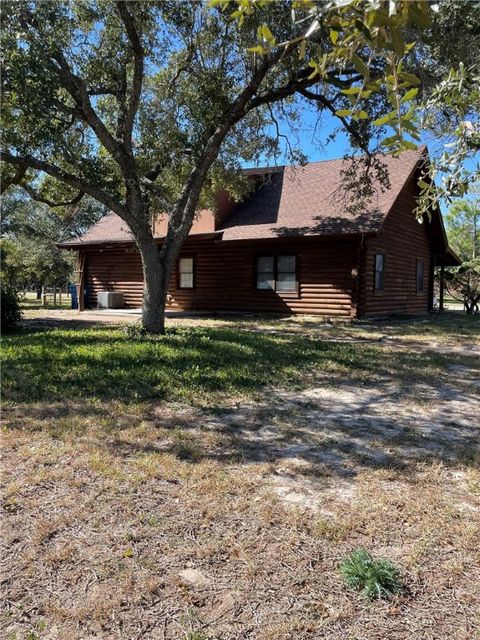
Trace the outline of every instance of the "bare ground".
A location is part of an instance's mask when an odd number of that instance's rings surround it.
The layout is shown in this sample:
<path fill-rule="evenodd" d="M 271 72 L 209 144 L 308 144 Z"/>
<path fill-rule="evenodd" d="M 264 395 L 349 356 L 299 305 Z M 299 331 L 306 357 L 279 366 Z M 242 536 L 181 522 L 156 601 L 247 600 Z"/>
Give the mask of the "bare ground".
<path fill-rule="evenodd" d="M 290 325 L 280 330 L 315 331 L 324 338 L 382 340 L 388 358 L 393 344 L 403 349 L 423 348 L 457 356 L 448 379 L 398 379 L 380 379 L 373 384 L 321 376 L 301 393 L 271 387 L 255 401 L 226 400 L 216 406 L 126 406 L 119 402 L 51 405 L 11 406 L 4 411 L 2 552 L 4 608 L 1 636 L 11 640 L 60 639 L 247 639 L 464 640 L 480 637 L 480 478 L 478 369 L 458 363 L 458 355 L 475 353 L 479 343 L 472 335 L 436 337 L 386 327 L 317 329 L 303 325 Z M 408 592 L 392 601 L 371 603 L 345 588 L 338 571 L 339 561 L 357 546 L 392 560 L 401 570 Z M 267 322 L 263 330 L 279 330 Z"/>

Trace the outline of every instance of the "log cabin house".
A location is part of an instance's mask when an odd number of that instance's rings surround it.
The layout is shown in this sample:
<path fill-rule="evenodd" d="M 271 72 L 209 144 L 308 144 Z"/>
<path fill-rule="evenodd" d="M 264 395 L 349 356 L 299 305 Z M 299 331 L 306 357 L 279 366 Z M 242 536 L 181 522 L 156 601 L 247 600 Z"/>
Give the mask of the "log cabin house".
<path fill-rule="evenodd" d="M 425 314 L 432 309 L 434 267 L 457 264 L 457 259 L 449 248 L 440 212 L 437 208 L 421 222 L 416 219 L 414 210 L 419 189 L 417 182 L 426 149 L 403 152 L 398 158 L 386 157 L 391 187 L 383 193 L 379 188 L 372 202 L 358 214 L 346 213 L 343 199 L 337 196 L 341 181 L 342 160 L 315 162 L 302 167 L 281 167 L 246 170 L 247 175 L 255 182 L 255 188 L 243 202 L 236 204 L 226 196 L 219 197 L 216 211 L 204 210 L 199 213 L 184 244 L 170 285 L 167 308 L 175 310 L 266 312 L 294 314 L 315 314 L 332 317 L 352 317 Z M 99 291 L 122 292 L 125 307 L 141 307 L 143 283 L 140 257 L 129 228 L 116 214 L 110 212 L 80 238 L 58 246 L 79 252 L 79 290 L 86 290 L 85 307 L 96 307 Z M 160 244 L 166 232 L 166 220 L 160 217 L 155 223 L 154 234 Z"/>

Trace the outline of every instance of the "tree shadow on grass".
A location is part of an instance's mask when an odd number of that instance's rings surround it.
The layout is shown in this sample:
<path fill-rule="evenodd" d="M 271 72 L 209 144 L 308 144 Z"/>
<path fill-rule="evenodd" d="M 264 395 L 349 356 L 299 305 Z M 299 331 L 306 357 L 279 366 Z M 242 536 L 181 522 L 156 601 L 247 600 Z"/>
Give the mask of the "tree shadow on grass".
<path fill-rule="evenodd" d="M 358 345 L 328 343 L 299 336 L 266 334 L 228 329 L 173 330 L 163 338 L 129 339 L 120 330 L 103 327 L 92 330 L 53 331 L 19 334 L 6 339 L 4 345 L 4 375 L 3 386 L 5 399 L 24 403 L 65 399 L 107 400 L 118 399 L 127 402 L 154 400 L 194 398 L 203 394 L 252 392 L 269 384 L 300 384 L 306 372 L 325 369 L 353 369 L 369 373 L 375 369 L 375 348 L 364 346 L 361 352 Z"/>
<path fill-rule="evenodd" d="M 203 460 L 214 460 L 222 464 L 294 463 L 295 475 L 318 479 L 324 477 L 354 478 L 363 469 L 380 469 L 400 471 L 405 474 L 405 481 L 413 480 L 415 471 L 425 462 L 440 462 L 447 466 L 477 466 L 480 462 L 480 436 L 476 413 L 478 395 L 451 386 L 419 384 L 417 388 L 436 408 L 426 412 L 403 397 L 403 392 L 390 381 L 378 382 L 374 385 L 357 385 L 353 379 L 332 387 L 321 387 L 297 393 L 269 389 L 262 402 L 247 401 L 234 408 L 202 409 L 189 416 L 163 417 L 158 411 L 147 415 L 162 435 L 145 445 L 139 442 L 125 442 L 119 434 L 108 443 L 111 453 L 125 456 L 170 453 L 193 464 Z M 205 434 L 218 436 L 218 443 L 213 446 L 204 444 Z"/>
<path fill-rule="evenodd" d="M 126 456 L 169 452 L 185 460 L 213 459 L 223 463 L 301 460 L 301 473 L 307 476 L 336 475 L 349 478 L 363 468 L 408 469 L 425 460 L 474 464 L 478 456 L 478 397 L 475 393 L 475 374 L 480 366 L 475 356 L 406 351 L 397 353 L 375 344 L 330 343 L 295 335 L 275 335 L 226 329 L 185 329 L 172 331 L 164 338 L 131 340 L 119 330 L 104 327 L 86 331 L 53 331 L 19 335 L 6 339 L 4 365 L 4 398 L 7 402 L 6 420 L 13 429 L 31 419 L 39 430 L 45 423 L 59 438 L 75 419 L 79 430 L 89 421 L 108 425 L 103 445 L 117 455 Z M 122 439 L 122 431 L 143 420 L 162 433 L 158 440 L 131 443 Z M 171 411 L 171 401 L 187 400 L 191 409 L 184 413 Z M 463 381 L 451 376 L 452 366 L 474 374 Z M 239 396 L 236 408 L 225 405 L 224 396 Z M 212 434 L 219 444 L 204 446 L 204 434 Z M 124 409 L 112 416 L 110 402 L 120 403 Z M 7 408 L 16 402 L 14 411 Z"/>

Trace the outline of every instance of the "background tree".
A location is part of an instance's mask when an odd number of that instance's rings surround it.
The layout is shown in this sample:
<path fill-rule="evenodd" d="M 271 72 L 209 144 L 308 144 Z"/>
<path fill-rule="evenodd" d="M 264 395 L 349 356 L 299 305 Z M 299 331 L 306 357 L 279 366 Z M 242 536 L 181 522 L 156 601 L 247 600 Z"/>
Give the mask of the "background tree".
<path fill-rule="evenodd" d="M 2 279 L 17 290 L 33 286 L 37 289 L 38 298 L 43 285 L 63 285 L 72 279 L 73 264 L 71 256 L 57 247 L 57 243 L 79 236 L 102 216 L 105 208 L 99 206 L 93 199 L 86 199 L 80 204 L 58 213 L 45 204 L 33 201 L 19 188 L 10 191 L 2 197 L 1 242 L 2 264 Z"/>
<path fill-rule="evenodd" d="M 431 161 L 428 170 L 429 179 L 423 185 L 422 206 L 424 210 L 439 200 L 452 204 L 456 198 L 463 197 L 480 178 L 479 154 L 480 150 L 480 2 L 464 2 L 457 0 L 442 0 L 438 5 L 438 10 L 433 14 L 431 25 L 424 30 L 412 29 L 412 37 L 418 43 L 411 53 L 407 65 L 421 80 L 419 99 L 420 126 L 424 133 L 423 138 L 428 141 L 431 153 Z"/>
<path fill-rule="evenodd" d="M 480 187 L 472 192 L 473 198 L 456 201 L 451 207 L 445 218 L 450 243 L 452 247 L 463 261 L 466 262 L 480 257 Z"/>
<path fill-rule="evenodd" d="M 352 147 L 367 155 L 344 176 L 366 196 L 371 195 L 371 176 L 375 173 L 383 185 L 389 184 L 381 163 L 371 152 L 379 148 L 392 151 L 415 147 L 411 139 L 418 140 L 416 102 L 420 80 L 404 66 L 415 45 L 406 38 L 412 30 L 429 27 L 430 4 L 424 0 L 413 1 L 341 0 L 272 0 L 155 1 L 113 2 L 81 0 L 53 3 L 22 0 L 2 3 L 3 96 L 2 123 L 3 187 L 19 183 L 32 198 L 51 204 L 78 202 L 87 194 L 119 215 L 129 225 L 138 247 L 144 272 L 143 325 L 151 332 L 163 331 L 167 287 L 178 254 L 199 208 L 213 205 L 213 194 L 224 187 L 237 197 L 246 189 L 238 173 L 242 162 L 254 162 L 278 150 L 278 136 L 268 135 L 272 124 L 298 117 L 299 100 L 307 100 L 335 116 L 348 133 Z M 168 231 L 161 246 L 153 239 L 152 220 L 160 211 L 168 216 Z M 365 170 L 361 181 L 355 173 L 359 165 Z"/>
<path fill-rule="evenodd" d="M 468 200 L 464 199 L 456 202 L 452 205 L 446 217 L 447 231 L 452 248 L 456 251 L 462 262 L 460 267 L 449 269 L 446 274 L 446 288 L 453 297 L 462 301 L 468 314 L 479 312 L 480 294 L 480 197 L 478 187 L 474 191 L 474 197 Z"/>

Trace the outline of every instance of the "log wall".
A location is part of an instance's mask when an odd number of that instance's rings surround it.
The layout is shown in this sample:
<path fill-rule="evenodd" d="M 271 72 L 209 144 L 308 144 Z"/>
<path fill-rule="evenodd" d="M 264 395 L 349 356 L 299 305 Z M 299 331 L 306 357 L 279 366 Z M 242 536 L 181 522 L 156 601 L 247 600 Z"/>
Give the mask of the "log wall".
<path fill-rule="evenodd" d="M 359 288 L 359 315 L 370 316 L 398 314 L 414 315 L 428 313 L 430 304 L 429 281 L 431 254 L 432 255 L 430 222 L 418 223 L 414 213 L 417 189 L 414 177 L 401 191 L 393 208 L 386 219 L 382 230 L 377 237 L 367 239 L 363 246 Z M 380 251 L 384 252 L 385 258 L 384 291 L 374 291 L 374 268 L 375 254 Z M 423 292 L 417 292 L 416 271 L 418 258 L 424 261 L 424 283 Z"/>
<path fill-rule="evenodd" d="M 181 310 L 298 313 L 340 317 L 355 316 L 373 316 L 395 314 L 424 314 L 429 310 L 431 291 L 429 279 L 431 273 L 432 233 L 428 220 L 423 224 L 418 223 L 413 212 L 417 189 L 413 178 L 403 189 L 378 236 L 360 239 L 282 238 L 267 240 L 226 242 L 212 238 L 187 238 L 180 256 L 193 256 L 195 264 L 195 289 L 178 289 L 177 273 L 173 275 L 169 291 L 169 308 Z M 85 248 L 86 281 L 90 291 L 88 305 L 95 308 L 97 302 L 97 292 L 104 290 L 122 291 L 127 307 L 141 307 L 143 280 L 140 257 L 132 244 L 108 248 Z M 258 255 L 271 255 L 276 254 L 296 254 L 297 260 L 298 292 L 286 293 L 255 290 L 255 266 Z M 384 291 L 374 291 L 374 261 L 377 250 L 385 254 Z M 424 261 L 424 292 L 417 292 L 416 273 L 418 258 Z"/>
<path fill-rule="evenodd" d="M 195 263 L 195 289 L 178 289 L 176 273 L 172 278 L 169 293 L 169 308 L 183 310 L 228 311 L 240 311 L 317 314 L 327 316 L 350 316 L 356 312 L 352 304 L 352 293 L 356 285 L 355 274 L 358 257 L 358 240 L 328 240 L 311 238 L 299 239 L 276 239 L 271 241 L 229 242 L 190 238 L 185 243 L 180 256 L 193 256 Z M 102 249 L 89 249 L 86 253 L 86 269 L 89 292 L 89 306 L 96 307 L 98 292 L 104 290 L 123 291 L 127 307 L 141 307 L 143 283 L 140 256 L 133 247 Z M 298 292 L 286 293 L 257 290 L 255 286 L 255 264 L 258 255 L 271 255 L 276 253 L 297 255 Z"/>

